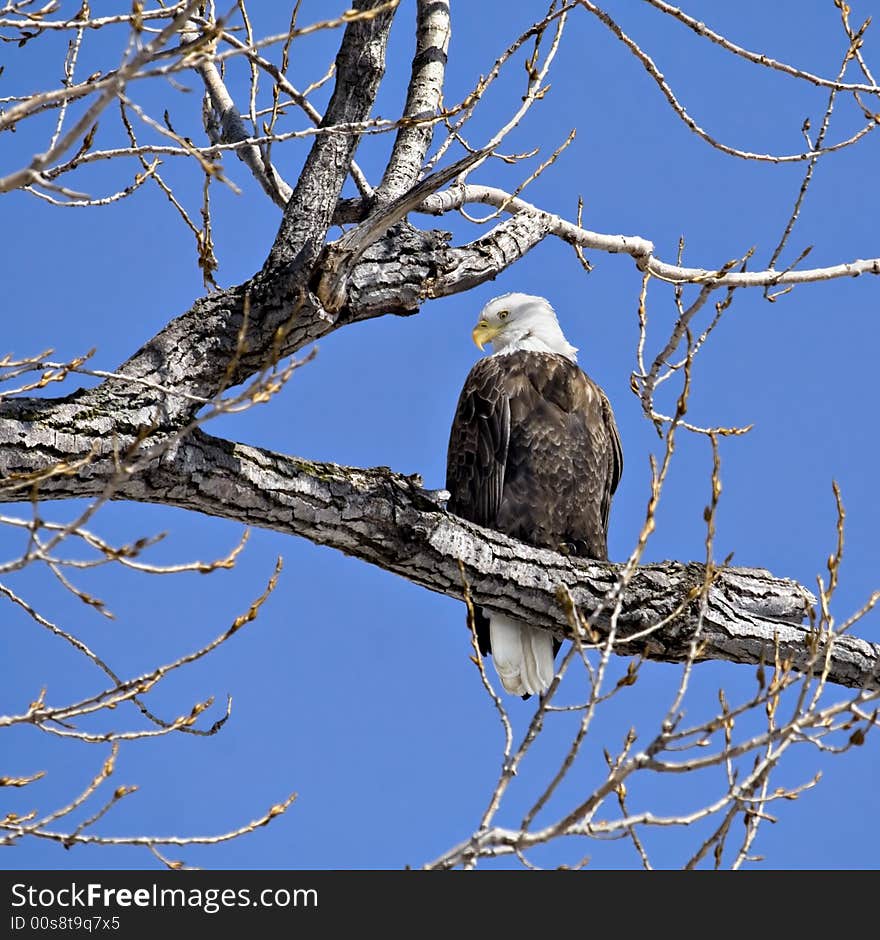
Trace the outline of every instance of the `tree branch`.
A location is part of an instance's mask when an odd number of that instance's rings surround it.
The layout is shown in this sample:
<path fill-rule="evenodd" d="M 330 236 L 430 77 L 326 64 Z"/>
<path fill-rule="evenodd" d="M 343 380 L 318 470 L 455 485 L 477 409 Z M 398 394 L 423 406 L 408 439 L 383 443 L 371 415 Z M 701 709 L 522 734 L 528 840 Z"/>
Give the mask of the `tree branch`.
<path fill-rule="evenodd" d="M 815 269 L 777 271 L 773 269 L 752 272 L 732 271 L 721 274 L 716 270 L 684 267 L 664 262 L 654 256 L 654 245 L 648 239 L 638 236 L 608 234 L 589 231 L 557 215 L 545 211 L 498 188 L 469 184 L 458 184 L 428 198 L 416 211 L 440 216 L 470 203 L 481 203 L 501 208 L 514 215 L 524 213 L 546 216 L 550 223 L 548 233 L 580 247 L 611 253 L 625 253 L 632 256 L 640 269 L 662 280 L 678 283 L 712 284 L 717 287 L 764 287 L 824 281 L 845 277 L 855 277 L 865 274 L 880 274 L 880 258 L 862 259 Z M 355 212 L 355 205 L 344 204 L 343 209 L 349 213 Z"/>
<path fill-rule="evenodd" d="M 309 118 L 317 126 L 321 125 L 322 117 L 306 96 L 293 85 L 282 70 L 228 30 L 220 32 L 221 39 L 232 47 L 239 50 L 254 64 L 271 76 L 279 89 L 285 93 Z M 372 196 L 372 190 L 363 173 L 353 159 L 350 166 L 351 176 L 363 197 Z M 199 21 L 204 25 L 216 28 L 216 23 L 212 21 Z"/>
<path fill-rule="evenodd" d="M 239 112 L 224 82 L 216 65 L 207 53 L 194 64 L 194 68 L 202 79 L 212 107 L 219 117 L 222 142 L 231 143 L 247 140 L 250 136 L 245 128 Z M 292 194 L 291 188 L 272 165 L 265 160 L 265 155 L 257 144 L 246 144 L 234 152 L 245 163 L 266 194 L 283 209 Z M 199 33 L 191 22 L 183 36 L 190 42 L 199 37 Z"/>
<path fill-rule="evenodd" d="M 449 41 L 451 34 L 449 0 L 418 0 L 416 48 L 404 111 L 405 118 L 421 118 L 434 115 L 441 101 Z M 397 134 L 391 155 L 376 194 L 380 202 L 398 197 L 416 183 L 433 136 L 434 122 L 403 124 Z"/>
<path fill-rule="evenodd" d="M 284 213 L 280 229 L 263 270 L 274 278 L 278 269 L 294 265 L 299 272 L 309 272 L 323 244 L 342 186 L 350 171 L 350 163 L 360 139 L 359 134 L 322 134 L 316 138 Z M 358 18 L 347 25 L 336 61 L 336 80 L 333 93 L 321 124 L 325 126 L 363 121 L 369 114 L 385 69 L 385 48 L 395 8 L 389 9 L 384 0 L 357 0 L 353 7 L 358 11 L 379 10 L 374 16 Z"/>
<path fill-rule="evenodd" d="M 262 270 L 247 283 L 198 299 L 190 310 L 175 319 L 117 370 L 132 378 L 175 389 L 179 394 L 148 402 L 140 394 L 126 407 L 139 409 L 139 423 L 180 426 L 196 411 L 192 398 L 207 399 L 324 334 L 333 325 L 310 295 L 307 285 L 328 230 L 359 139 L 356 133 L 328 133 L 316 137 L 296 186 L 285 207 L 280 229 Z M 368 116 L 384 72 L 384 54 L 394 10 L 385 0 L 360 0 L 354 6 L 359 12 L 376 11 L 372 16 L 361 16 L 348 22 L 336 62 L 336 84 L 321 126 L 361 122 Z M 113 379 L 95 392 L 97 407 L 109 410 L 111 398 L 118 409 L 123 394 L 131 398 L 134 385 Z"/>
<path fill-rule="evenodd" d="M 874 83 L 868 84 L 844 82 L 839 78 L 829 79 L 777 60 L 763 53 L 758 53 L 737 45 L 722 35 L 714 31 L 703 22 L 692 17 L 682 10 L 662 0 L 645 0 L 652 6 L 664 13 L 673 17 L 700 36 L 708 39 L 727 51 L 763 68 L 777 70 L 795 78 L 804 80 L 816 86 L 829 88 L 838 91 L 857 91 L 876 95 L 880 93 L 880 88 Z"/>
<path fill-rule="evenodd" d="M 451 165 L 435 172 L 389 203 L 380 205 L 360 224 L 327 247 L 321 267 L 321 275 L 315 291 L 324 309 L 334 317 L 346 303 L 349 279 L 354 266 L 368 248 L 432 194 L 485 157 L 486 151 L 480 150 L 467 155 Z"/>
<path fill-rule="evenodd" d="M 418 476 L 403 476 L 385 468 L 362 469 L 309 461 L 223 440 L 196 431 L 151 463 L 147 470 L 120 482 L 112 498 L 174 506 L 299 536 L 350 554 L 438 593 L 463 598 L 462 569 L 474 603 L 491 607 L 564 636 L 572 635 L 563 591 L 588 615 L 598 609 L 617 581 L 620 566 L 572 558 L 531 547 L 448 514 Z M 752 663 L 790 659 L 795 669 L 808 669 L 824 639 L 802 624 L 813 596 L 799 584 L 759 569 L 721 568 L 709 590 L 706 609 L 701 622 L 697 595 L 706 575 L 703 564 L 666 562 L 640 567 L 627 588 L 617 626 L 616 652 L 673 662 L 686 662 L 699 623 L 700 658 Z M 82 444 L 81 438 L 51 433 L 34 421 L 15 429 L 5 421 L 0 446 L 0 470 L 5 481 L 45 465 L 50 450 L 57 461 L 63 448 Z M 828 680 L 849 687 L 880 688 L 880 646 L 849 636 L 835 638 L 829 661 Z M 41 500 L 97 496 L 118 471 L 114 460 L 98 457 L 83 472 L 50 476 L 38 485 Z M 0 502 L 21 500 L 21 491 L 0 488 Z M 608 626 L 610 612 L 606 610 L 595 619 L 600 632 Z"/>
<path fill-rule="evenodd" d="M 386 231 L 386 226 L 413 202 L 411 196 L 428 190 L 449 171 L 440 171 L 394 202 L 381 208 L 350 236 L 357 241 L 363 231 L 368 246 L 355 245 L 359 259 L 345 279 L 344 296 L 325 296 L 325 301 L 343 304 L 330 316 L 307 285 L 293 292 L 284 264 L 265 264 L 263 271 L 246 283 L 199 298 L 190 310 L 176 318 L 117 370 L 124 378 L 111 379 L 76 399 L 80 407 L 117 415 L 116 432 L 124 436 L 132 426 L 155 424 L 166 429 L 180 427 L 194 415 L 198 404 L 343 325 L 386 314 L 405 315 L 415 314 L 426 299 L 451 295 L 491 280 L 550 234 L 586 248 L 631 255 L 640 268 L 663 280 L 701 284 L 706 288 L 771 286 L 880 272 L 880 258 L 811 270 L 749 272 L 685 268 L 663 262 L 653 256 L 653 244 L 642 237 L 593 233 L 493 187 L 460 184 L 427 197 L 417 209 L 439 215 L 472 201 L 504 207 L 512 216 L 467 246 L 450 246 L 443 231 L 419 231 L 403 220 Z M 331 251 L 317 268 L 326 284 L 328 275 L 339 252 Z M 145 396 L 140 381 L 174 390 L 165 396 Z M 65 418 L 65 427 L 75 426 L 71 411 Z M 346 203 L 346 211 L 359 211 L 357 206 Z M 376 231 L 385 233 L 374 242 Z"/>
<path fill-rule="evenodd" d="M 178 5 L 174 19 L 115 72 L 108 79 L 97 98 L 60 140 L 56 141 L 46 152 L 35 155 L 29 165 L 0 179 L 0 194 L 40 181 L 43 170 L 77 143 L 94 124 L 105 108 L 118 97 L 128 83 L 153 56 L 179 32 L 196 6 L 197 0 Z M 12 127 L 27 114 L 29 103 L 25 102 L 3 115 L 0 128 Z"/>

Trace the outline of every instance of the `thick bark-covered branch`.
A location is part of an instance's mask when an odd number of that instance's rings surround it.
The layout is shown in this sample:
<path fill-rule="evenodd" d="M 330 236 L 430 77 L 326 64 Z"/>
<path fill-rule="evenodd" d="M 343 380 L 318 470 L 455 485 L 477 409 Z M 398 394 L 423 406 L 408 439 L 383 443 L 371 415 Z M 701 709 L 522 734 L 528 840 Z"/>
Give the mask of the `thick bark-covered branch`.
<path fill-rule="evenodd" d="M 362 222 L 326 248 L 321 267 L 321 275 L 314 289 L 324 309 L 335 318 L 346 303 L 350 278 L 354 267 L 367 250 L 404 218 L 430 195 L 477 162 L 485 157 L 485 152 L 477 151 L 432 174 L 392 201 L 381 205 Z"/>
<path fill-rule="evenodd" d="M 617 581 L 620 566 L 577 559 L 534 548 L 448 514 L 417 478 L 399 475 L 386 468 L 360 469 L 309 461 L 221 440 L 198 431 L 117 487 L 115 498 L 175 506 L 300 536 L 350 554 L 436 592 L 463 597 L 462 569 L 474 601 L 554 631 L 559 636 L 571 634 L 560 592 L 563 586 L 587 616 L 600 606 Z M 676 662 L 686 660 L 698 624 L 702 658 L 746 663 L 773 662 L 777 653 L 798 669 L 807 668 L 818 637 L 802 624 L 812 596 L 797 583 L 758 569 L 725 568 L 712 583 L 702 623 L 695 594 L 705 578 L 702 564 L 667 562 L 639 567 L 625 592 L 618 623 L 619 653 Z M 84 439 L 50 430 L 33 419 L 10 434 L 11 422 L 5 422 L 0 440 L 0 470 L 4 479 L 35 469 L 72 447 L 80 454 Z M 880 669 L 880 646 L 847 635 L 836 640 L 830 654 L 829 680 L 850 687 L 877 688 Z M 42 500 L 99 495 L 117 470 L 112 458 L 97 458 L 77 474 L 52 476 L 38 485 Z M 0 490 L 0 502 L 23 498 L 20 491 Z M 609 609 L 596 619 L 599 630 L 609 626 Z M 650 630 L 630 644 L 624 638 Z"/>
<path fill-rule="evenodd" d="M 116 371 L 126 376 L 174 390 L 174 395 L 145 394 L 139 385 L 116 378 L 83 395 L 82 406 L 107 411 L 137 411 L 137 422 L 174 429 L 192 417 L 199 406 L 192 399 L 209 399 L 225 388 L 244 382 L 270 362 L 292 354 L 343 325 L 382 315 L 412 315 L 425 300 L 464 291 L 491 279 L 522 256 L 547 234 L 549 215 L 515 215 L 467 246 L 449 246 L 447 234 L 439 230 L 420 231 L 403 221 L 365 249 L 345 280 L 345 303 L 333 317 L 328 316 L 317 297 L 306 287 L 293 295 L 268 282 L 265 272 L 248 282 L 198 298 L 190 309 L 173 320 Z M 442 175 L 476 158 L 472 156 L 446 170 Z M 383 216 L 394 203 L 378 211 Z"/>
<path fill-rule="evenodd" d="M 433 116 L 441 101 L 451 30 L 449 0 L 417 0 L 416 49 L 403 117 L 414 119 Z M 400 196 L 416 183 L 426 154 L 432 140 L 435 124 L 430 121 L 404 124 L 399 128 L 392 151 L 380 185 L 375 193 L 379 203 Z"/>
<path fill-rule="evenodd" d="M 350 163 L 360 139 L 360 135 L 348 133 L 327 133 L 316 137 L 285 211 L 279 231 L 263 270 L 272 280 L 287 267 L 308 272 L 322 247 L 344 182 L 349 173 Z M 394 11 L 385 9 L 375 15 L 354 20 L 347 26 L 336 60 L 336 79 L 333 93 L 321 123 L 321 127 L 362 122 L 369 114 L 385 70 L 385 50 Z M 356 0 L 354 10 L 365 11 L 387 7 L 385 0 Z"/>
<path fill-rule="evenodd" d="M 308 284 L 315 260 L 322 248 L 359 138 L 355 133 L 330 133 L 317 136 L 285 210 L 280 228 L 262 271 L 247 283 L 198 299 L 190 310 L 174 320 L 117 370 L 127 375 L 176 389 L 182 396 L 156 399 L 152 420 L 169 426 L 181 425 L 196 409 L 185 396 L 210 398 L 230 384 L 243 381 L 274 358 L 287 354 L 325 332 L 328 325 L 319 305 L 309 302 Z M 361 12 L 379 11 L 350 21 L 346 29 L 336 61 L 336 83 L 322 123 L 326 126 L 364 121 L 370 113 L 384 70 L 385 48 L 393 14 L 381 0 L 359 0 L 354 7 Z M 97 398 L 127 394 L 127 382 L 111 382 Z M 238 365 L 230 374 L 230 361 Z"/>

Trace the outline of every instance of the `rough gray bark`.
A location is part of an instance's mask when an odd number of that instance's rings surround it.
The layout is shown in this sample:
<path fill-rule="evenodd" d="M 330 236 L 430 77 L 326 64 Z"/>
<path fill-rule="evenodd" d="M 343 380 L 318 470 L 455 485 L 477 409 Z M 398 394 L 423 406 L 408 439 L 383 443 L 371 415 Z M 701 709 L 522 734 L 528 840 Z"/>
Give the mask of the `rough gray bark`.
<path fill-rule="evenodd" d="M 615 585 L 621 566 L 580 560 L 533 548 L 450 515 L 421 484 L 420 478 L 403 476 L 385 468 L 362 469 L 314 462 L 221 440 L 197 431 L 150 463 L 146 470 L 120 479 L 114 462 L 102 456 L 75 474 L 60 474 L 41 481 L 39 492 L 43 500 L 96 496 L 116 477 L 114 498 L 175 506 L 296 535 L 333 547 L 446 596 L 463 597 L 466 583 L 475 603 L 502 610 L 562 636 L 571 635 L 568 615 L 559 593 L 564 586 L 585 616 L 592 614 Z M 777 654 L 798 669 L 808 669 L 816 638 L 803 623 L 812 596 L 799 584 L 758 569 L 724 568 L 711 587 L 702 620 L 694 596 L 704 579 L 703 565 L 668 562 L 638 568 L 624 596 L 617 629 L 621 639 L 644 631 L 669 618 L 669 623 L 632 643 L 620 642 L 618 652 L 675 662 L 687 659 L 696 629 L 702 646 L 701 659 L 721 659 L 744 663 L 773 662 Z M 45 417 L 59 414 L 55 405 L 19 424 L 10 444 L 11 421 L 0 424 L 0 459 L 7 482 L 15 475 L 20 479 L 62 457 L 81 456 L 87 438 L 81 429 L 72 434 L 50 429 Z M 830 654 L 829 680 L 849 687 L 876 688 L 880 661 L 880 646 L 850 636 L 837 639 Z M 9 466 L 7 459 L 12 453 L 32 455 L 30 465 Z M 600 631 L 608 628 L 610 609 L 595 621 Z M 0 501 L 15 497 L 8 487 L 0 492 Z M 103 419 L 96 415 L 91 418 L 100 427 Z"/>

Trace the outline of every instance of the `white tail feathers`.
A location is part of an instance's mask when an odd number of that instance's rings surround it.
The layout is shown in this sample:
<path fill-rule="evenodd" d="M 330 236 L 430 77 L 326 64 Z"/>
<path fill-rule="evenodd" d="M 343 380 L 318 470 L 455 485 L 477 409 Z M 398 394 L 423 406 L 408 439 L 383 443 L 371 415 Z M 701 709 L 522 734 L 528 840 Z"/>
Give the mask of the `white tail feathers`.
<path fill-rule="evenodd" d="M 496 670 L 506 691 L 515 695 L 544 694 L 554 677 L 554 660 L 553 639 L 551 634 L 494 612 L 490 614 L 490 646 Z"/>

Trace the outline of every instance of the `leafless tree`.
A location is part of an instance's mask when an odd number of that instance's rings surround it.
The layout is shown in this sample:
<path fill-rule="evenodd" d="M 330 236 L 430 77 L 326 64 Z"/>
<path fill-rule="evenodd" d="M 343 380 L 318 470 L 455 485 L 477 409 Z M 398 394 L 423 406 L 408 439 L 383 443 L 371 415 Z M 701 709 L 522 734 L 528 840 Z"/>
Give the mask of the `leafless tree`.
<path fill-rule="evenodd" d="M 761 289 L 770 301 L 795 286 L 880 272 L 880 257 L 805 268 L 805 254 L 779 267 L 819 160 L 860 143 L 877 127 L 878 85 L 862 52 L 866 25 L 853 27 L 847 5 L 837 2 L 847 50 L 837 75 L 821 75 L 743 47 L 662 0 L 646 0 L 658 11 L 738 59 L 818 89 L 825 97 L 824 120 L 799 153 L 753 153 L 709 134 L 687 111 L 653 59 L 604 9 L 588 0 L 555 0 L 504 48 L 459 102 L 443 97 L 451 26 L 449 0 L 355 0 L 354 9 L 304 25 L 297 0 L 284 33 L 266 36 L 244 0 L 222 10 L 211 0 L 137 2 L 129 11 L 102 15 L 85 3 L 6 0 L 0 11 L 0 34 L 10 55 L 29 56 L 35 43 L 58 33 L 68 40 L 61 83 L 0 98 L 0 129 L 22 159 L 0 177 L 0 194 L 21 191 L 60 207 L 105 207 L 149 186 L 170 203 L 193 237 L 206 292 L 113 371 L 93 367 L 90 353 L 62 362 L 47 352 L 3 360 L 0 411 L 0 495 L 33 511 L 1 521 L 26 535 L 25 549 L 1 566 L 5 575 L 36 565 L 100 613 L 101 602 L 76 585 L 80 570 L 118 564 L 157 578 L 186 570 L 217 571 L 233 566 L 244 542 L 218 561 L 166 567 L 148 563 L 149 537 L 117 545 L 95 533 L 96 516 L 109 499 L 172 506 L 304 537 L 474 605 L 486 602 L 571 640 L 553 683 L 520 741 L 474 645 L 474 661 L 503 728 L 502 772 L 471 835 L 425 867 L 474 867 L 483 859 L 513 854 L 529 867 L 532 847 L 579 835 L 594 852 L 596 839 L 627 838 L 637 864 L 653 867 L 643 834 L 654 827 L 695 827 L 690 865 L 740 866 L 752 859 L 755 836 L 775 804 L 814 784 L 773 788 L 771 776 L 790 746 L 807 743 L 826 751 L 848 751 L 877 723 L 879 648 L 851 632 L 880 596 L 843 618 L 832 611 L 844 541 L 844 510 L 839 492 L 837 545 L 815 591 L 764 570 L 732 567 L 714 554 L 715 514 L 721 494 L 721 441 L 749 429 L 690 424 L 691 368 L 739 291 Z M 589 562 L 530 547 L 447 514 L 443 494 L 393 470 L 320 463 L 214 437 L 202 428 L 213 418 L 268 403 L 302 362 L 301 351 L 334 330 L 382 315 L 410 316 L 430 301 L 484 285 L 546 239 L 569 244 L 586 270 L 606 253 L 628 254 L 641 274 L 641 292 L 628 300 L 641 323 L 632 388 L 663 446 L 652 467 L 644 523 L 624 564 Z M 502 145 L 545 96 L 551 67 L 572 17 L 595 17 L 646 71 L 686 128 L 732 159 L 803 165 L 803 183 L 773 256 L 762 270 L 748 270 L 749 256 L 694 267 L 658 256 L 649 238 L 596 232 L 523 199 L 523 189 L 551 167 L 574 134 L 534 166 L 535 152 L 509 155 Z M 215 641 L 143 674 L 124 677 L 69 629 L 43 616 L 33 602 L 0 583 L 2 597 L 82 654 L 104 676 L 93 694 L 58 705 L 41 696 L 0 723 L 111 748 L 91 784 L 62 807 L 0 821 L 0 844 L 40 837 L 65 844 L 142 844 L 170 867 L 165 847 L 234 839 L 282 814 L 294 798 L 282 800 L 253 822 L 222 835 L 118 838 L 93 834 L 93 825 L 131 791 L 121 786 L 105 797 L 120 744 L 172 733 L 216 734 L 227 718 L 203 726 L 204 701 L 169 719 L 149 707 L 149 694 L 167 675 L 205 656 L 257 616 L 279 571 Z M 641 564 L 678 439 L 685 434 L 704 438 L 713 457 L 704 556 L 694 561 Z M 585 748 L 605 703 L 625 696 L 651 659 L 682 664 L 677 691 L 663 713 L 645 717 L 606 758 L 608 771 L 549 821 L 535 822 Z M 232 183 L 236 157 L 279 211 L 280 227 L 260 271 L 243 283 L 219 287 L 213 243 L 212 190 Z M 554 711 L 580 715 L 570 747 L 518 828 L 495 822 L 511 782 Z M 721 700 L 706 719 L 683 720 L 695 663 L 708 658 L 757 666 L 754 694 L 741 701 Z M 414 22 L 415 48 L 403 112 L 392 119 L 371 116 L 394 17 Z M 632 809 L 627 795 L 635 779 L 686 772 L 707 777 L 706 798 L 686 811 Z M 177 128 L 143 102 L 144 89 L 190 81 L 194 73 L 205 88 L 199 133 Z M 294 44 L 317 30 L 341 34 L 335 64 L 304 89 L 287 78 Z M 488 137 L 471 133 L 470 120 L 499 76 L 525 64 L 524 87 Z M 78 67 L 83 48 L 98 35 L 119 41 L 118 60 L 88 76 Z M 368 180 L 354 154 L 387 136 L 394 140 L 381 179 Z M 843 97 L 864 116 L 858 131 L 833 140 L 831 114 Z M 426 217 L 463 216 L 477 226 L 473 240 L 456 245 Z M 49 522 L 48 501 L 88 498 L 88 506 L 72 523 Z M 92 163 L 125 183 L 105 193 L 85 193 Z M 675 308 L 673 320 L 653 316 L 648 301 L 669 286 Z M 190 168 L 192 185 L 183 193 L 164 168 L 176 160 Z M 62 398 L 46 397 L 45 388 L 82 375 L 82 389 Z M 297 180 L 284 179 L 295 148 L 308 150 Z M 322 114 L 309 100 L 327 82 L 334 89 Z M 39 778 L 9 771 L 0 785 L 26 787 Z M 494 186 L 499 166 L 521 175 L 517 186 Z M 557 705 L 556 690 L 581 689 L 579 705 Z M 349 178 L 361 195 L 341 198 Z"/>

